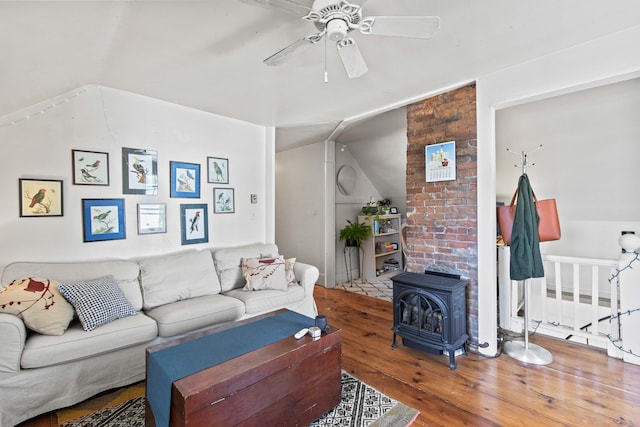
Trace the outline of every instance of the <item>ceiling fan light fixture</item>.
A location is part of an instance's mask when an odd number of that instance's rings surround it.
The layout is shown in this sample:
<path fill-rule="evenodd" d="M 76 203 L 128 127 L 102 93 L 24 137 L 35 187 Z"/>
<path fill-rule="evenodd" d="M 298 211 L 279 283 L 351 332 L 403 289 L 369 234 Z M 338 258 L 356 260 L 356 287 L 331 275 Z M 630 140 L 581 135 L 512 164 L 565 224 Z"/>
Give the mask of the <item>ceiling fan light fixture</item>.
<path fill-rule="evenodd" d="M 344 20 L 340 19 L 333 19 L 327 23 L 326 29 L 327 37 L 331 40 L 337 42 L 343 40 L 346 36 L 349 29 L 347 24 Z"/>

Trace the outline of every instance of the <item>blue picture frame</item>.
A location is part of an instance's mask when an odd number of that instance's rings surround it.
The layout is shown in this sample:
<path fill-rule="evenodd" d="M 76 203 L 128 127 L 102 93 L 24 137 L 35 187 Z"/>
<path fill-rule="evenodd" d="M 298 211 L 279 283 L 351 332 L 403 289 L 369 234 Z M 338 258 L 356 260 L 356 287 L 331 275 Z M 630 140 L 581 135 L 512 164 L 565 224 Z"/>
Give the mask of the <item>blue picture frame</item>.
<path fill-rule="evenodd" d="M 195 244 L 208 242 L 208 213 L 207 204 L 180 204 L 181 236 L 181 244 L 184 245 Z"/>
<path fill-rule="evenodd" d="M 125 199 L 82 199 L 83 237 L 83 242 L 90 242 L 122 239 L 126 239 L 125 208 Z"/>
<path fill-rule="evenodd" d="M 170 197 L 175 198 L 200 198 L 200 164 L 188 163 L 184 162 L 170 161 Z"/>

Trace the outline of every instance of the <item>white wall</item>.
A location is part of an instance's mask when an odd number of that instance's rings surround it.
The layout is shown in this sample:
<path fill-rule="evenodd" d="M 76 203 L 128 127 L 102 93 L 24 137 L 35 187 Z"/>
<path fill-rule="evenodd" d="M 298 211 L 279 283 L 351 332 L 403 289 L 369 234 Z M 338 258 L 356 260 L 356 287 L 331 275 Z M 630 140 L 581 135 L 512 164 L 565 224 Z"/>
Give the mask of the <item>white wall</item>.
<path fill-rule="evenodd" d="M 349 127 L 336 139 L 338 152 L 342 143 L 346 144 L 369 181 L 374 185 L 381 198 L 389 198 L 400 213 L 405 214 L 407 202 L 406 182 L 407 146 L 407 114 L 406 107 L 401 107 L 381 114 L 373 118 Z"/>
<path fill-rule="evenodd" d="M 640 26 L 630 29 L 503 70 L 477 79 L 478 162 L 478 195 L 479 251 L 478 256 L 479 278 L 479 341 L 489 343 L 488 347 L 480 350 L 483 354 L 492 355 L 497 353 L 496 254 L 495 244 L 496 226 L 495 216 L 496 188 L 496 139 L 495 114 L 497 110 L 545 98 L 640 76 L 640 55 L 635 55 L 640 39 Z M 609 200 L 594 200 L 605 204 Z"/>
<path fill-rule="evenodd" d="M 325 222 L 326 218 L 325 183 L 325 150 L 326 142 L 309 145 L 276 153 L 275 180 L 275 199 L 276 203 L 275 240 L 279 247 L 281 253 L 287 256 L 295 256 L 298 261 L 314 265 L 320 269 L 320 276 L 318 283 L 324 284 L 326 279 L 325 260 Z"/>
<path fill-rule="evenodd" d="M 4 205 L 0 213 L 0 267 L 17 260 L 57 261 L 131 257 L 212 246 L 219 247 L 264 241 L 274 224 L 266 219 L 265 202 L 270 190 L 264 176 L 274 173 L 265 161 L 267 147 L 264 127 L 109 88 L 89 86 L 0 119 L 0 179 L 2 183 L 0 197 Z M 83 243 L 82 230 L 81 202 L 82 198 L 124 198 L 126 214 L 126 240 Z M 19 218 L 18 178 L 63 179 L 64 217 Z M 158 151 L 158 169 L 159 191 L 157 196 L 122 195 L 121 151 L 122 147 L 150 149 Z M 71 149 L 109 152 L 110 186 L 72 185 Z M 206 156 L 229 158 L 229 187 L 235 189 L 235 214 L 212 214 L 213 184 L 208 184 L 206 178 Z M 179 204 L 207 203 L 209 214 L 209 244 L 181 246 Z M 201 199 L 169 198 L 169 160 L 201 164 Z M 167 203 L 167 234 L 137 235 L 136 203 Z M 258 205 L 250 204 L 250 193 L 258 194 Z"/>
<path fill-rule="evenodd" d="M 640 200 L 637 189 L 640 178 L 640 121 L 638 117 L 640 110 L 640 77 L 499 110 L 496 114 L 496 189 L 498 201 L 509 203 L 521 172 L 513 163 L 520 163 L 520 157 L 505 151 L 509 147 L 517 153 L 528 149 L 529 166 L 527 172 L 538 199 L 556 198 L 562 230 L 562 240 L 541 244 L 542 253 L 610 259 L 616 258 L 620 250 L 617 240 L 622 230 L 632 230 L 640 233 Z M 543 148 L 535 150 L 541 143 Z"/>
<path fill-rule="evenodd" d="M 336 162 L 336 171 L 339 171 L 342 166 L 347 165 L 352 167 L 356 173 L 356 177 L 354 189 L 350 194 L 345 195 L 336 190 L 335 217 L 335 233 L 336 237 L 335 248 L 335 261 L 336 283 L 341 283 L 346 281 L 348 277 L 344 253 L 344 241 L 339 241 L 338 238 L 340 229 L 347 225 L 347 219 L 355 223 L 361 208 L 372 198 L 379 201 L 382 197 L 362 169 L 359 163 L 353 155 L 349 146 L 343 149 L 341 144 L 336 144 L 335 160 Z M 353 250 L 351 257 L 351 267 L 353 279 L 359 278 L 360 274 L 359 268 L 360 264 L 358 251 Z M 377 150 L 381 147 L 375 145 L 369 148 L 373 151 Z"/>

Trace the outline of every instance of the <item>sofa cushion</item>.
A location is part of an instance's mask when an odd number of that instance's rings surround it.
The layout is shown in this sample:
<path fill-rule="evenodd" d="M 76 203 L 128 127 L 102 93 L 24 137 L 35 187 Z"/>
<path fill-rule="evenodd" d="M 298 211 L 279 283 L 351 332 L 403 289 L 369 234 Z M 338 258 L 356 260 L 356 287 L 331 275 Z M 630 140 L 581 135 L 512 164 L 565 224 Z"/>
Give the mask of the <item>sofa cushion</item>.
<path fill-rule="evenodd" d="M 146 258 L 138 261 L 140 268 L 143 299 L 143 309 L 148 310 L 166 304 L 186 299 L 220 293 L 220 283 L 217 277 L 211 253 L 207 251 L 188 251 L 169 255 Z"/>
<path fill-rule="evenodd" d="M 258 292 L 252 292 L 241 289 L 235 289 L 222 293 L 224 295 L 239 299 L 244 303 L 246 314 L 253 315 L 282 308 L 287 305 L 296 303 L 303 300 L 305 295 L 304 288 L 298 284 L 293 286 L 288 286 L 286 291 L 272 290 L 262 290 Z"/>
<path fill-rule="evenodd" d="M 76 281 L 111 275 L 116 279 L 118 285 L 134 308 L 138 311 L 142 309 L 142 296 L 139 283 L 139 267 L 135 261 L 127 260 L 110 260 L 106 261 L 96 261 L 61 263 L 29 262 L 18 262 L 7 265 L 2 272 L 1 281 L 3 285 L 24 277 L 41 277 L 62 282 Z"/>
<path fill-rule="evenodd" d="M 288 287 L 285 271 L 285 261 L 283 256 L 272 258 L 253 258 L 243 259 L 242 264 L 242 274 L 246 281 L 243 289 L 248 291 L 255 290 L 271 289 L 284 291 Z"/>
<path fill-rule="evenodd" d="M 274 244 L 257 243 L 248 245 L 216 250 L 212 253 L 216 269 L 220 278 L 220 284 L 223 292 L 243 287 L 246 281 L 242 275 L 242 269 L 241 265 L 244 258 L 256 258 L 273 257 L 278 255 L 278 247 Z"/>
<path fill-rule="evenodd" d="M 118 319 L 130 316 L 135 316 L 137 313 L 128 301 L 118 286 L 112 275 L 96 279 L 83 281 L 63 283 L 59 285 L 60 292 L 73 306 L 85 331 L 91 331 L 101 326 Z"/>
<path fill-rule="evenodd" d="M 246 311 L 244 305 L 240 300 L 222 295 L 218 294 L 193 298 L 157 307 L 146 312 L 148 316 L 156 320 L 158 324 L 158 332 L 160 337 L 168 337 L 180 334 L 204 327 L 228 321 L 236 320 L 242 317 Z"/>
<path fill-rule="evenodd" d="M 35 334 L 30 335 L 26 342 L 21 361 L 21 365 L 23 369 L 44 367 L 89 358 L 93 356 L 136 345 L 153 341 L 157 336 L 157 326 L 155 321 L 141 313 L 137 315 L 116 320 L 92 331 L 84 331 L 79 321 L 74 321 L 62 336 L 50 336 Z"/>
<path fill-rule="evenodd" d="M 25 278 L 14 281 L 0 292 L 0 312 L 16 315 L 22 319 L 26 327 L 36 332 L 47 335 L 62 335 L 75 315 L 73 308 L 58 291 L 58 282 L 46 279 L 34 278 Z"/>

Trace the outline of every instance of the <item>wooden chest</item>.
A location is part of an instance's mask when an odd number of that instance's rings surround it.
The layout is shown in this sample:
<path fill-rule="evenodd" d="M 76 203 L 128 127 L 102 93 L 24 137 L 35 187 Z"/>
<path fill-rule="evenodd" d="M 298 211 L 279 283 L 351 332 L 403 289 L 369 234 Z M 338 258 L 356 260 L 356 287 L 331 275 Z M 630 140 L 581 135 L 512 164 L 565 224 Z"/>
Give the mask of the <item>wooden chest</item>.
<path fill-rule="evenodd" d="M 172 388 L 170 420 L 170 426 L 306 426 L 337 405 L 341 398 L 341 331 L 332 328 L 315 341 L 308 335 L 297 341 L 292 336 L 198 372 L 174 382 Z M 155 426 L 151 410 L 147 406 L 146 417 L 147 425 Z"/>

